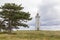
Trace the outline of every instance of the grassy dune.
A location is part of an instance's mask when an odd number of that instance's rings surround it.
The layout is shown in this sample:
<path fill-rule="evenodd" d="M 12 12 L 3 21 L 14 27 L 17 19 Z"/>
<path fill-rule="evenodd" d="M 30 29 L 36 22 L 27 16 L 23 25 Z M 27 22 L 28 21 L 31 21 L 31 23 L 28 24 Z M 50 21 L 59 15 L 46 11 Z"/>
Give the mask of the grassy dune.
<path fill-rule="evenodd" d="M 15 31 L 17 32 L 13 32 L 13 34 L 1 33 L 0 34 L 0 40 L 60 40 L 60 32 L 58 31 Z"/>

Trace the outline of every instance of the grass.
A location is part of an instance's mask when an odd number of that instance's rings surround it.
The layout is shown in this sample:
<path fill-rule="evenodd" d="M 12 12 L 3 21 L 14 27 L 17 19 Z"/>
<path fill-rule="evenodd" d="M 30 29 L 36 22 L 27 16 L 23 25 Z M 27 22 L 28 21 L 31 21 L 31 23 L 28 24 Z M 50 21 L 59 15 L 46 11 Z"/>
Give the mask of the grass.
<path fill-rule="evenodd" d="M 18 31 L 14 32 L 11 34 L 4 33 L 0 33 L 0 40 L 60 40 L 60 31 Z"/>

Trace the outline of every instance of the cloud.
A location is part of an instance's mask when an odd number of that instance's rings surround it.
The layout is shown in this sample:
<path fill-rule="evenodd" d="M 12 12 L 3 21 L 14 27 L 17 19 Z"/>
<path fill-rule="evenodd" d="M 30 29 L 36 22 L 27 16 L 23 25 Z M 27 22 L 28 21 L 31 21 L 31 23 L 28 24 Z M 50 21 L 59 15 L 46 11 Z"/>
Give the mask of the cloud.
<path fill-rule="evenodd" d="M 5 3 L 14 3 L 20 5 L 18 4 L 23 4 L 21 5 L 25 8 L 24 9 L 23 11 L 28 12 L 30 12 L 31 16 L 31 17 L 35 17 L 35 16 L 38 11 L 38 6 L 41 5 L 42 1 L 43 0 L 0 0 L 0 6 L 4 4 Z"/>
<path fill-rule="evenodd" d="M 31 16 L 33 19 L 27 23 L 31 26 L 35 26 L 35 19 L 34 19 L 36 14 L 38 11 L 38 6 L 41 5 L 42 1 L 43 0 L 0 0 L 0 6 L 4 4 L 5 3 L 14 3 L 20 5 L 18 4 L 23 4 L 21 5 L 25 8 L 24 9 L 23 11 L 28 12 L 30 12 Z"/>
<path fill-rule="evenodd" d="M 41 18 L 41 25 L 50 26 L 56 25 L 60 25 L 60 0 L 43 0 L 43 4 L 40 6 L 40 10 L 41 14 L 40 12 Z"/>

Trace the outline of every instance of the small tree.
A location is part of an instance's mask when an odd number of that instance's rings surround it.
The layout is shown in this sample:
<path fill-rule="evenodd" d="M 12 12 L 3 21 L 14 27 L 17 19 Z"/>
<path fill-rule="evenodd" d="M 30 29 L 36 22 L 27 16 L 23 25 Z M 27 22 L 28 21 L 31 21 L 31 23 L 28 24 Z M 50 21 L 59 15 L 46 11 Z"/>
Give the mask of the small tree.
<path fill-rule="evenodd" d="M 0 7 L 2 10 L 1 12 L 0 10 L 0 16 L 1 14 L 3 19 L 4 17 L 4 21 L 7 21 L 8 22 L 8 26 L 7 29 L 10 33 L 12 29 L 15 28 L 20 28 L 17 26 L 29 27 L 25 22 L 26 22 L 32 19 L 31 17 L 30 19 L 30 15 L 29 12 L 26 12 L 22 11 L 24 7 L 21 7 L 21 5 L 17 5 L 14 3 L 5 3 L 4 5 Z"/>

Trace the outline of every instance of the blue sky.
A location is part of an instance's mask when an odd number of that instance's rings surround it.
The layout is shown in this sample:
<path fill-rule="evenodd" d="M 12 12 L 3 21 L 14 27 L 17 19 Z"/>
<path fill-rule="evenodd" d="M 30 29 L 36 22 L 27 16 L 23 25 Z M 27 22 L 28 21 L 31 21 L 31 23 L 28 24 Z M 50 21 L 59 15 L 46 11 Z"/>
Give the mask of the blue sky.
<path fill-rule="evenodd" d="M 15 3 L 19 5 L 19 4 L 23 4 L 22 5 L 24 8 L 24 10 L 22 10 L 28 12 L 29 11 L 31 15 L 31 16 L 33 19 L 27 23 L 30 25 L 28 26 L 35 26 L 35 17 L 36 13 L 39 13 L 40 15 L 40 25 L 43 26 L 59 26 L 60 24 L 60 0 L 0 0 L 0 6 L 5 3 Z M 33 28 L 34 28 L 35 27 L 33 27 Z"/>

